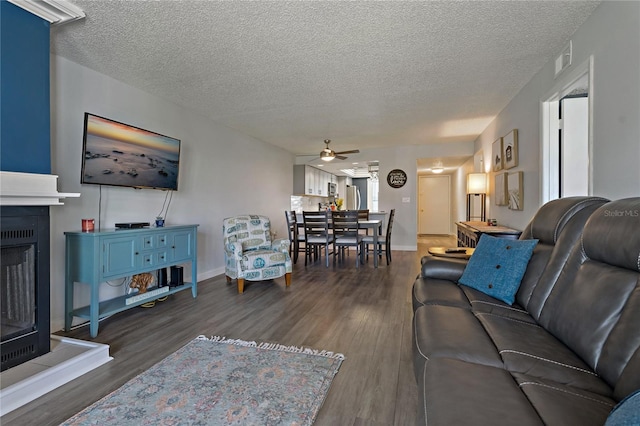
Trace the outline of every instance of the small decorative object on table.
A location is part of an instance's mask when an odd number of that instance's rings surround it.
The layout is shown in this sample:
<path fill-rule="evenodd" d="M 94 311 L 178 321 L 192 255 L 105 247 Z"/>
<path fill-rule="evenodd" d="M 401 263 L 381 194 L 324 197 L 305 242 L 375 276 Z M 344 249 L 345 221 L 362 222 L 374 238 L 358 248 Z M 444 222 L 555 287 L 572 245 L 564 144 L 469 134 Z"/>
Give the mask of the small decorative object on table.
<path fill-rule="evenodd" d="M 154 282 L 154 276 L 149 273 L 142 273 L 140 274 L 133 275 L 131 279 L 130 288 L 137 289 L 141 294 L 146 292 L 148 287 Z"/>
<path fill-rule="evenodd" d="M 137 294 L 143 294 L 147 292 L 147 288 L 154 282 L 155 278 L 151 273 L 142 273 L 140 274 L 133 275 L 131 279 L 130 288 L 138 289 L 139 293 Z M 140 305 L 143 307 L 151 307 L 155 306 L 155 301 L 151 301 Z"/>
<path fill-rule="evenodd" d="M 163 227 L 164 225 L 164 220 L 162 216 L 157 216 L 155 222 L 156 227 Z"/>
<path fill-rule="evenodd" d="M 95 225 L 95 221 L 92 217 L 92 219 L 82 219 L 81 224 L 82 222 L 82 231 L 85 232 L 93 232 L 94 230 Z"/>
<path fill-rule="evenodd" d="M 338 210 L 342 210 L 343 202 L 344 204 L 344 199 L 342 198 L 337 198 L 335 203 Z"/>

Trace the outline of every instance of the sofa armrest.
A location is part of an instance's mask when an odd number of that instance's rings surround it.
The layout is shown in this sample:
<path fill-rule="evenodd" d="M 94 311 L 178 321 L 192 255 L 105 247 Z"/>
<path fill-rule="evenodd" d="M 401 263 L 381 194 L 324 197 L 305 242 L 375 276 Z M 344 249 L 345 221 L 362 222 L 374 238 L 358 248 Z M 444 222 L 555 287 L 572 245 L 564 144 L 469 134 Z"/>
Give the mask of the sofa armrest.
<path fill-rule="evenodd" d="M 438 257 L 432 256 L 424 256 L 422 259 L 421 277 L 426 278 L 433 278 L 447 280 L 454 282 L 457 282 L 462 275 L 467 264 L 467 260 L 463 259 Z"/>

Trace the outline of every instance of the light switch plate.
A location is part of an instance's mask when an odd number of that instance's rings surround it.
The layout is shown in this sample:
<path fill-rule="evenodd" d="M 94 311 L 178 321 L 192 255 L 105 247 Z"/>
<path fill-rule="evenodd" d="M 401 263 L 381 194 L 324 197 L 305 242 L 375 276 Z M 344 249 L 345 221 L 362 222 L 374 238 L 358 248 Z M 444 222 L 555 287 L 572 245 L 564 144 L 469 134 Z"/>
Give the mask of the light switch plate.
<path fill-rule="evenodd" d="M 410 197 L 403 197 L 402 199 L 402 203 L 410 203 Z"/>

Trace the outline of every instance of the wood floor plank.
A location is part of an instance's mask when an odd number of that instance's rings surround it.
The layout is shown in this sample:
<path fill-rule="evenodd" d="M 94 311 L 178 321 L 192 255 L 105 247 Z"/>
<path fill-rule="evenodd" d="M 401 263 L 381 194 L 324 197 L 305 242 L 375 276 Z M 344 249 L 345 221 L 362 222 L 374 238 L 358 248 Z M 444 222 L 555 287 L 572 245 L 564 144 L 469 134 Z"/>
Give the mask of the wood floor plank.
<path fill-rule="evenodd" d="M 411 287 L 420 269 L 420 259 L 430 245 L 455 246 L 455 238 L 439 236 L 434 238 L 420 236 L 417 252 L 392 252 L 392 264 L 387 266 L 384 259 L 376 270 L 371 259 L 356 269 L 353 253 L 343 262 L 331 262 L 327 269 L 322 259 L 305 267 L 303 259 L 295 265 L 291 287 L 285 288 L 284 278 L 269 282 L 247 283 L 244 294 L 238 294 L 235 283 L 227 283 L 223 275 L 199 283 L 199 296 L 194 300 L 188 292 L 179 292 L 149 309 L 135 308 L 101 321 L 98 336 L 92 340 L 86 326 L 61 335 L 108 344 L 114 360 L 60 388 L 2 417 L 0 422 L 3 426 L 24 425 L 57 425 L 82 409 L 106 395 L 201 334 L 309 347 L 343 353 L 346 357 L 333 383 L 315 424 L 320 426 L 347 425 L 415 425 L 417 404 L 417 390 L 413 373 L 411 339 Z"/>

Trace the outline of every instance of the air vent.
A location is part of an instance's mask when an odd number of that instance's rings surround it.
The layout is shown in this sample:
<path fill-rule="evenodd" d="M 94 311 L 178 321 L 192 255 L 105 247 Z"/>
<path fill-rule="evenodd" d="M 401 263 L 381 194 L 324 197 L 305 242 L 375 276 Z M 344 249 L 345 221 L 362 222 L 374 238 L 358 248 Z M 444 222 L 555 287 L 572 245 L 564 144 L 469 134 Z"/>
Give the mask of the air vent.
<path fill-rule="evenodd" d="M 572 41 L 568 41 L 570 42 L 565 46 L 560 55 L 556 58 L 555 63 L 555 75 L 556 77 L 563 71 L 571 65 L 572 61 Z"/>
<path fill-rule="evenodd" d="M 30 345 L 24 346 L 14 350 L 7 353 L 2 352 L 1 359 L 2 364 L 10 363 L 15 360 L 25 357 L 29 356 L 35 352 L 35 346 L 31 344 Z"/>
<path fill-rule="evenodd" d="M 1 238 L 4 242 L 6 240 L 23 239 L 30 239 L 34 237 L 35 229 L 22 229 L 20 230 L 1 230 Z"/>

